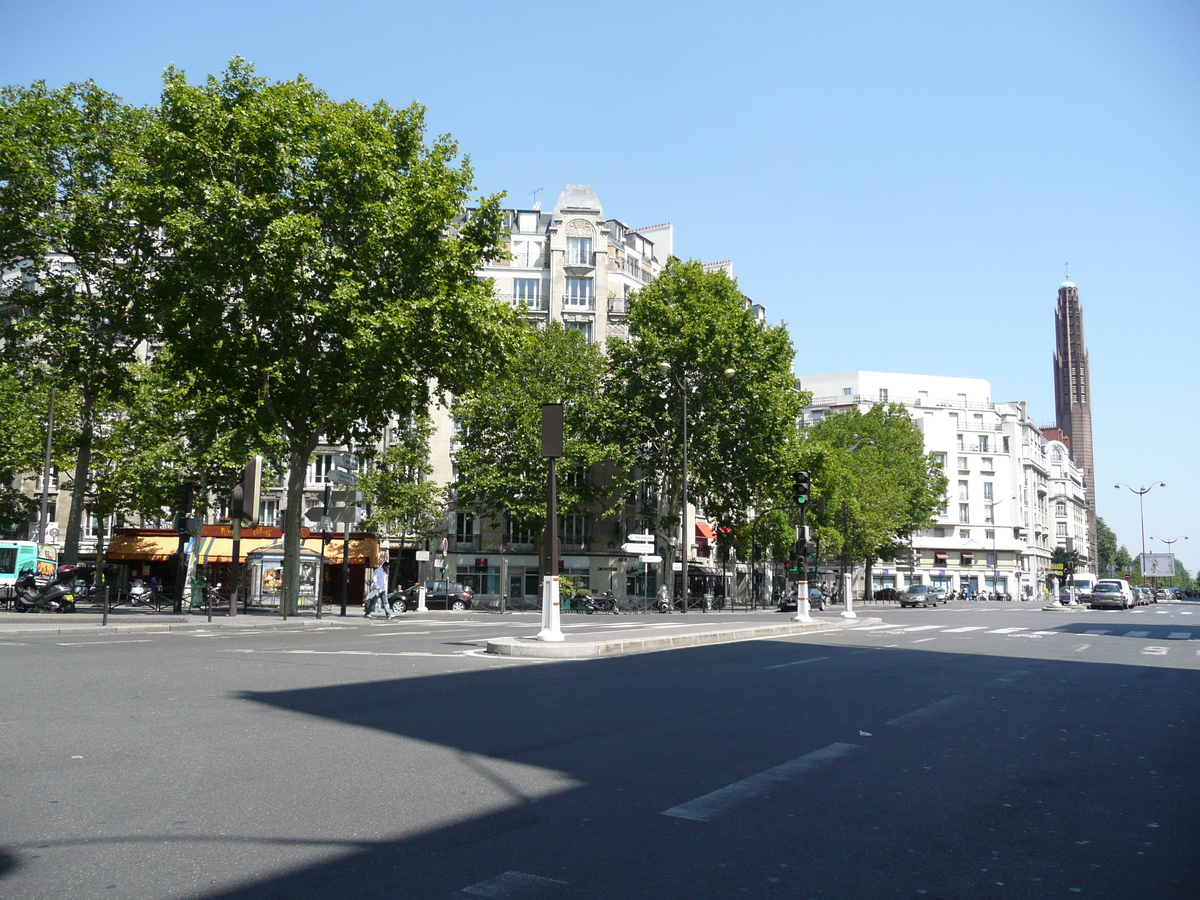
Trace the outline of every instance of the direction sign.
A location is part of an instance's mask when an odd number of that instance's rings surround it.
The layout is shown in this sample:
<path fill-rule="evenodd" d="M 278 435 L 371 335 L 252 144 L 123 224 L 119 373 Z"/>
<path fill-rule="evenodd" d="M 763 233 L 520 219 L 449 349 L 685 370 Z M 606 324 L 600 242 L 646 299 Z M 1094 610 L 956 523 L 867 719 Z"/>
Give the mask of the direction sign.
<path fill-rule="evenodd" d="M 320 505 L 309 508 L 305 513 L 304 518 L 311 522 L 316 523 L 320 521 L 324 514 L 324 510 L 323 506 Z"/>
<path fill-rule="evenodd" d="M 350 505 L 363 501 L 363 496 L 362 492 L 354 489 L 345 489 L 331 492 L 331 504 L 339 506 Z"/>
<path fill-rule="evenodd" d="M 328 480 L 334 483 L 352 487 L 356 486 L 359 481 L 359 477 L 356 473 L 347 472 L 336 469 L 332 469 L 327 474 Z"/>
<path fill-rule="evenodd" d="M 334 520 L 328 516 L 322 516 L 318 524 L 319 531 L 326 532 L 333 530 Z"/>
<path fill-rule="evenodd" d="M 330 517 L 334 522 L 355 524 L 366 518 L 365 512 L 361 507 L 353 506 L 347 506 L 343 507 L 337 507 L 330 510 Z"/>
<path fill-rule="evenodd" d="M 654 550 L 654 545 L 650 543 L 628 543 L 621 545 L 622 552 L 631 555 L 638 555 L 647 553 Z"/>
<path fill-rule="evenodd" d="M 655 535 L 646 533 L 640 534 L 627 534 L 627 540 L 631 543 L 654 543 L 655 539 Z"/>
<path fill-rule="evenodd" d="M 344 469 L 356 469 L 359 465 L 359 459 L 357 455 L 347 451 L 337 451 L 332 454 L 332 460 L 335 466 Z"/>
<path fill-rule="evenodd" d="M 639 562 L 649 564 L 662 562 L 662 556 L 655 554 L 648 554 L 639 556 Z"/>

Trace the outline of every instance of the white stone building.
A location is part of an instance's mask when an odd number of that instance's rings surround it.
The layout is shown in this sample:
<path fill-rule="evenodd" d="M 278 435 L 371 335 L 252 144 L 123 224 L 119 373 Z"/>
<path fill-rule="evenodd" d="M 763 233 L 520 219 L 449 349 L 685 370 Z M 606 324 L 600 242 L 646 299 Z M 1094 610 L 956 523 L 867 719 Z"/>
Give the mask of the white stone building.
<path fill-rule="evenodd" d="M 932 527 L 912 536 L 913 564 L 877 564 L 872 573 L 873 589 L 890 586 L 902 590 L 915 582 L 968 592 L 992 591 L 1027 597 L 1038 596 L 1047 586 L 1052 548 L 1072 544 L 1090 569 L 1093 554 L 1087 542 L 1087 516 L 1082 474 L 1060 441 L 1050 441 L 1030 419 L 1024 402 L 993 403 L 989 383 L 982 379 L 857 371 L 798 378 L 799 387 L 814 394 L 805 416 L 809 424 L 853 407 L 865 411 L 880 401 L 904 405 L 924 435 L 925 449 L 942 463 L 949 483 L 945 506 Z"/>

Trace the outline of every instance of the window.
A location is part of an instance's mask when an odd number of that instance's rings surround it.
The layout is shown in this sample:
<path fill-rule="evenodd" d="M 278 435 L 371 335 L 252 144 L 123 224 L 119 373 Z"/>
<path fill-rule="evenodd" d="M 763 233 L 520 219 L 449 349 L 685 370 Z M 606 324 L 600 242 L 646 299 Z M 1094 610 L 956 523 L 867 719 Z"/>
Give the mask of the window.
<path fill-rule="evenodd" d="M 571 307 L 591 307 L 593 303 L 593 280 L 589 278 L 577 278 L 567 277 L 566 282 L 566 288 L 567 292 L 564 298 L 564 305 Z"/>
<path fill-rule="evenodd" d="M 978 436 L 978 448 L 980 452 L 989 452 L 989 435 L 982 434 Z"/>
<path fill-rule="evenodd" d="M 514 279 L 513 304 L 519 306 L 523 304 L 531 309 L 540 309 L 541 283 L 540 279 Z"/>
<path fill-rule="evenodd" d="M 563 515 L 561 519 L 561 541 L 564 546 L 578 547 L 587 546 L 587 518 L 583 515 Z"/>
<path fill-rule="evenodd" d="M 593 323 L 590 321 L 574 321 L 564 323 L 566 329 L 580 332 L 584 337 L 585 341 L 589 344 L 593 343 Z"/>
<path fill-rule="evenodd" d="M 579 588 L 590 591 L 590 572 L 589 568 L 571 567 L 562 566 L 559 571 L 560 575 L 568 578 Z"/>
<path fill-rule="evenodd" d="M 984 471 L 994 471 L 994 459 L 991 457 L 981 457 L 981 466 Z"/>
<path fill-rule="evenodd" d="M 969 523 L 969 503 L 959 503 L 959 517 L 960 523 L 967 524 Z"/>
<path fill-rule="evenodd" d="M 455 512 L 455 527 L 454 542 L 459 545 L 474 546 L 476 538 L 476 525 L 477 521 L 475 516 L 466 512 Z"/>
<path fill-rule="evenodd" d="M 995 569 L 997 565 L 997 554 L 989 550 L 986 554 L 986 563 L 990 568 Z"/>
<path fill-rule="evenodd" d="M 882 404 L 888 402 L 888 389 L 882 387 L 879 391 L 879 400 Z"/>
<path fill-rule="evenodd" d="M 308 485 L 322 486 L 329 482 L 329 475 L 333 467 L 333 454 L 323 453 L 314 455 L 309 465 L 307 475 L 307 481 Z"/>
<path fill-rule="evenodd" d="M 962 456 L 958 456 L 958 468 L 961 470 L 966 470 L 969 468 L 968 461 L 968 457 Z"/>
<path fill-rule="evenodd" d="M 1060 537 L 1065 537 L 1068 535 L 1067 526 L 1067 522 L 1058 522 L 1056 526 L 1056 535 Z"/>
<path fill-rule="evenodd" d="M 513 545 L 531 545 L 535 543 L 534 537 L 532 531 L 526 526 L 521 526 L 511 521 L 507 521 L 506 544 Z"/>
<path fill-rule="evenodd" d="M 592 238 L 570 237 L 567 240 L 567 256 L 566 265 L 591 265 L 592 255 Z"/>
<path fill-rule="evenodd" d="M 984 499 L 989 501 L 993 499 L 993 482 L 984 482 L 983 487 L 983 495 Z"/>
<path fill-rule="evenodd" d="M 995 540 L 995 531 L 992 529 L 986 529 L 985 532 L 985 540 Z"/>
<path fill-rule="evenodd" d="M 933 455 L 933 460 L 936 465 L 942 468 L 945 468 L 946 458 L 946 454 L 943 452 L 935 452 Z"/>
<path fill-rule="evenodd" d="M 969 483 L 963 479 L 958 482 L 958 499 L 961 501 L 969 500 Z"/>
<path fill-rule="evenodd" d="M 516 240 L 512 246 L 513 257 L 512 265 L 527 268 L 538 268 L 543 266 L 542 244 L 538 241 Z"/>
<path fill-rule="evenodd" d="M 1061 501 L 1055 503 L 1055 512 L 1056 516 L 1065 517 L 1067 513 L 1066 503 Z"/>
<path fill-rule="evenodd" d="M 842 389 L 842 396 L 852 396 L 852 387 L 846 387 Z"/>
<path fill-rule="evenodd" d="M 1060 447 L 1054 447 L 1051 452 L 1051 458 L 1053 462 L 1062 462 L 1062 453 Z"/>
<path fill-rule="evenodd" d="M 259 515 L 260 525 L 268 527 L 276 527 L 278 523 L 279 513 L 279 500 L 262 500 L 260 503 Z"/>
<path fill-rule="evenodd" d="M 960 529 L 959 534 L 959 538 L 966 540 L 970 538 L 970 529 Z"/>
<path fill-rule="evenodd" d="M 984 520 L 986 524 L 990 524 L 994 523 L 994 506 L 990 503 L 984 504 L 984 514 L 985 518 Z"/>

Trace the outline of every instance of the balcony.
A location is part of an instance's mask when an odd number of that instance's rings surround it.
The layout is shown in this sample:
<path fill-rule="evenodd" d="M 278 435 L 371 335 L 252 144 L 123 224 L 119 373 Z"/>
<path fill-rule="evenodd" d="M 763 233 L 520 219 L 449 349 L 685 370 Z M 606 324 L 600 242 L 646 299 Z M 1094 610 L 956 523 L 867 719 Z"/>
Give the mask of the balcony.
<path fill-rule="evenodd" d="M 569 250 L 564 254 L 563 263 L 564 268 L 573 271 L 587 271 L 595 268 L 596 252 L 576 252 Z"/>
<path fill-rule="evenodd" d="M 562 297 L 562 304 L 564 312 L 569 311 L 595 311 L 595 299 L 594 295 L 588 296 L 576 296 L 565 294 Z"/>
<path fill-rule="evenodd" d="M 548 311 L 548 298 L 539 296 L 535 297 L 522 296 L 516 293 L 498 295 L 501 300 L 511 304 L 514 308 L 519 309 L 523 307 L 531 311 Z"/>

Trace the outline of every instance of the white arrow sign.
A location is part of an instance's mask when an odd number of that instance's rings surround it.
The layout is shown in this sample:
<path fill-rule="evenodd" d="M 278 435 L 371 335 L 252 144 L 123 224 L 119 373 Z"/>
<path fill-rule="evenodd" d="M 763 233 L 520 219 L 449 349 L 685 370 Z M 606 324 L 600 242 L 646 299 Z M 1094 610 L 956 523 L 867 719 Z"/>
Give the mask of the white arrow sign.
<path fill-rule="evenodd" d="M 627 540 L 631 543 L 654 543 L 656 537 L 652 534 L 627 534 Z"/>
<path fill-rule="evenodd" d="M 621 546 L 622 552 L 632 555 L 637 555 L 644 554 L 653 550 L 654 544 L 636 543 L 626 543 Z"/>
<path fill-rule="evenodd" d="M 643 555 L 639 557 L 639 562 L 649 564 L 662 562 L 662 555 L 648 554 L 650 555 Z"/>

